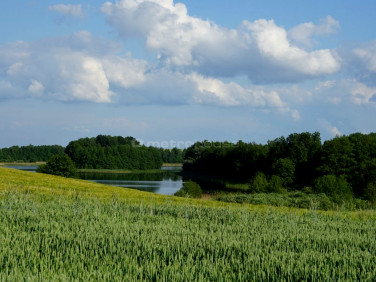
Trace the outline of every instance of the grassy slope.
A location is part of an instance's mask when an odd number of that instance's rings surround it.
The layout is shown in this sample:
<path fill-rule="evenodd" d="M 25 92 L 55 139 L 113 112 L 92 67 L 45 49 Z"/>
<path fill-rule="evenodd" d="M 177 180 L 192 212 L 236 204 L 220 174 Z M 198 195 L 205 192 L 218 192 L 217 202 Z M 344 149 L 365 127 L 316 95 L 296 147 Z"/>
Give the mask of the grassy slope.
<path fill-rule="evenodd" d="M 222 206 L 226 204 L 217 202 L 200 200 L 186 199 L 170 196 L 166 196 L 137 190 L 99 184 L 88 181 L 76 179 L 71 179 L 50 175 L 34 173 L 0 167 L 0 193 L 4 193 L 4 191 L 14 191 L 27 192 L 31 194 L 35 197 L 52 198 L 56 196 L 65 196 L 69 197 L 74 196 L 79 196 L 85 198 L 93 198 L 106 201 L 111 200 L 114 196 L 121 201 L 123 200 L 137 203 L 147 201 L 152 201 L 155 203 L 162 203 L 186 204 L 210 206 Z"/>
<path fill-rule="evenodd" d="M 236 204 L 186 199 L 97 184 L 90 182 L 0 168 L 0 280 L 17 281 L 25 279 L 33 281 L 45 280 L 120 281 L 153 280 L 176 281 L 206 280 L 215 281 L 224 280 L 233 281 L 237 280 L 258 281 L 263 280 L 316 281 L 331 280 L 366 281 L 376 277 L 376 238 L 376 213 L 372 211 L 350 212 L 321 212 L 287 208 Z"/>

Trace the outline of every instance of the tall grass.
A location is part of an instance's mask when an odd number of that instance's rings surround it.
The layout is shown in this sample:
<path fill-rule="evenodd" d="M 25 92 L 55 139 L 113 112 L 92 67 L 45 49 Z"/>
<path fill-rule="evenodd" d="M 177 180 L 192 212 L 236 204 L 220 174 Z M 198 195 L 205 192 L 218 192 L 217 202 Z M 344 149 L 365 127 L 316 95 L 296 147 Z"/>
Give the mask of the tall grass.
<path fill-rule="evenodd" d="M 376 215 L 375 211 L 349 212 L 323 212 L 286 208 L 230 204 L 211 201 L 201 201 L 161 196 L 81 181 L 9 170 L 0 169 L 0 281 L 157 281 L 185 281 L 198 280 L 221 281 L 263 281 L 267 280 L 298 281 L 373 281 L 376 276 Z"/>
<path fill-rule="evenodd" d="M 376 228 L 374 216 L 353 219 L 335 215 L 315 213 L 282 212 L 273 208 L 250 211 L 246 209 L 231 207 L 216 208 L 178 205 L 160 205 L 151 201 L 142 203 L 121 202 L 115 197 L 106 203 L 94 199 L 75 197 L 63 197 L 41 202 L 24 193 L 7 191 L 0 202 L 0 280 L 16 281 L 25 280 L 106 280 L 110 281 L 153 280 L 171 281 L 182 280 L 209 280 L 213 281 L 236 280 L 258 281 L 263 280 L 359 280 L 363 281 L 375 279 L 376 243 L 375 236 Z"/>

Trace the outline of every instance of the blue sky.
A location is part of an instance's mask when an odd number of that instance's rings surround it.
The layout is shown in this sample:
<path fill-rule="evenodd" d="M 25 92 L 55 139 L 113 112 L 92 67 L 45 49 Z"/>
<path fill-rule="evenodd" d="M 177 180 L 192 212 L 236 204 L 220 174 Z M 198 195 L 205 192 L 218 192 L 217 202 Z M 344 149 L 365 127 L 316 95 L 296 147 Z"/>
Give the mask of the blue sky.
<path fill-rule="evenodd" d="M 376 2 L 370 0 L 358 1 L 337 0 L 325 1 L 285 1 L 269 0 L 263 1 L 195 0 L 183 1 L 159 0 L 79 1 L 28 1 L 16 0 L 0 2 L 0 146 L 54 144 L 66 145 L 71 140 L 103 134 L 133 136 L 146 144 L 187 146 L 198 140 L 221 140 L 265 143 L 269 140 L 295 132 L 320 131 L 323 140 L 355 132 L 376 132 L 376 20 L 374 16 Z"/>

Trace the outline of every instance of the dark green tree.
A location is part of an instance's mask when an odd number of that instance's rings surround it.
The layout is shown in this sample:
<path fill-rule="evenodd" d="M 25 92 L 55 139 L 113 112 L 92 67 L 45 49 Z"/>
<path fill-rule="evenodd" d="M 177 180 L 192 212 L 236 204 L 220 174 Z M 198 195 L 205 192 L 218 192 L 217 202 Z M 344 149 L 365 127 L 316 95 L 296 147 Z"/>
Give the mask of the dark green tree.
<path fill-rule="evenodd" d="M 260 172 L 258 172 L 250 182 L 249 187 L 249 191 L 252 193 L 263 193 L 267 192 L 268 186 L 268 181 L 264 173 Z"/>
<path fill-rule="evenodd" d="M 73 162 L 69 157 L 67 154 L 59 154 L 61 155 L 56 155 L 51 158 L 47 163 L 38 167 L 37 172 L 40 173 L 50 174 L 60 176 L 71 178 L 73 178 L 77 177 L 77 171 L 75 166 Z"/>
<path fill-rule="evenodd" d="M 314 184 L 314 188 L 315 192 L 320 193 L 324 193 L 329 196 L 337 203 L 341 203 L 341 202 L 350 200 L 353 196 L 352 189 L 349 183 L 348 183 L 343 175 L 339 176 L 331 175 L 325 175 L 315 180 Z"/>
<path fill-rule="evenodd" d="M 272 193 L 284 193 L 287 191 L 283 187 L 282 181 L 279 176 L 273 174 L 269 181 L 267 187 L 267 192 Z"/>
<path fill-rule="evenodd" d="M 284 188 L 286 189 L 293 188 L 290 186 L 294 183 L 295 177 L 295 164 L 290 159 L 286 158 L 282 159 L 280 159 L 276 161 L 273 165 L 273 174 L 279 176 L 280 179 Z"/>

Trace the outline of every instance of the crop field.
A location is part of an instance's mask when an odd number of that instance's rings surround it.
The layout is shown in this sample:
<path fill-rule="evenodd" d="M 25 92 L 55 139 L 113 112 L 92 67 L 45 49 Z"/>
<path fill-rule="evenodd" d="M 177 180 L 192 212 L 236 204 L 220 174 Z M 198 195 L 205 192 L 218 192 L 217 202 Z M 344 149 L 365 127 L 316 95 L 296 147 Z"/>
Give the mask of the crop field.
<path fill-rule="evenodd" d="M 309 281 L 374 281 L 376 277 L 376 213 L 372 211 L 344 212 L 322 212 L 311 210 L 220 203 L 212 201 L 181 199 L 85 182 L 0 168 L 0 281 L 76 280 L 81 281 L 99 280 L 114 281 L 189 281 L 193 280 L 222 281 L 298 280 Z"/>

